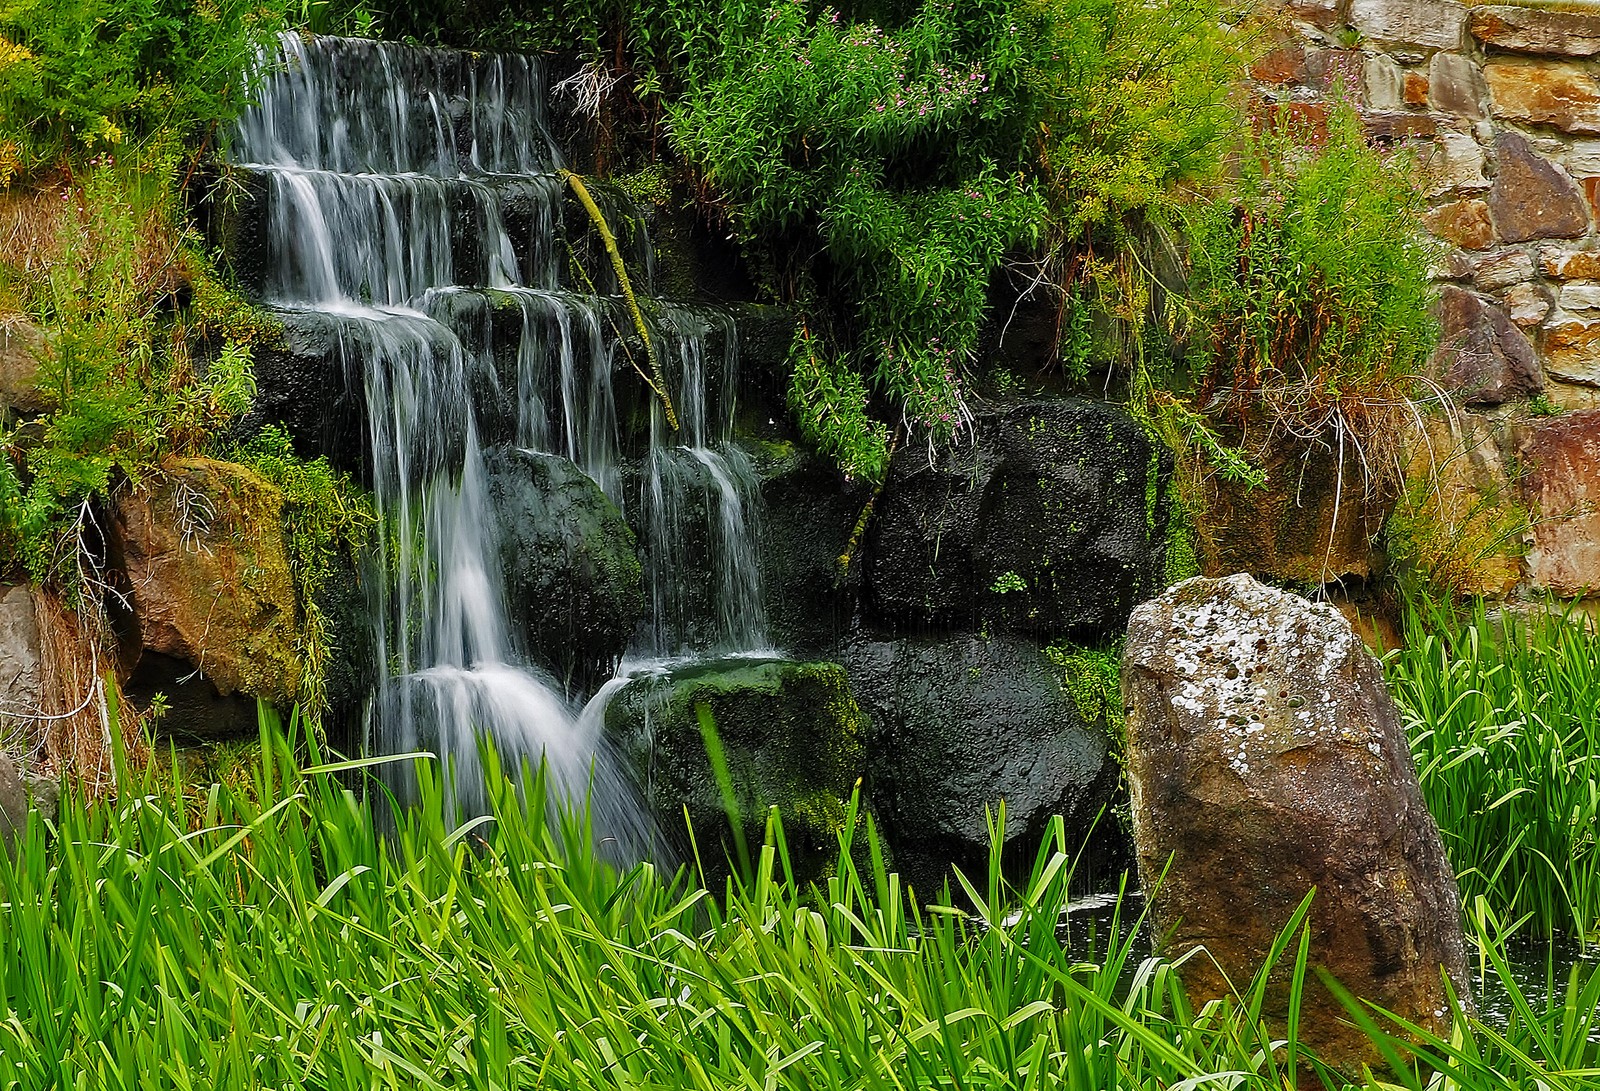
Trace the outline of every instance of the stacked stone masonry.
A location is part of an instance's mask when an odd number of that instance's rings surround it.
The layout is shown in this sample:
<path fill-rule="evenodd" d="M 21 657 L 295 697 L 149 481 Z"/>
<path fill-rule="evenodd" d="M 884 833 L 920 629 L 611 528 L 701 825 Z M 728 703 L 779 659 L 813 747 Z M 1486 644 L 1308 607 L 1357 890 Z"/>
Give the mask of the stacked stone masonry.
<path fill-rule="evenodd" d="M 1600 2 L 1541 5 L 1472 5 L 1443 0 L 1286 0 L 1283 37 L 1252 69 L 1259 117 L 1289 114 L 1315 134 L 1341 96 L 1358 109 L 1371 141 L 1414 154 L 1428 204 L 1424 226 L 1443 243 L 1437 269 L 1442 339 L 1432 377 L 1454 402 L 1453 432 L 1483 461 L 1482 434 L 1494 437 L 1484 491 L 1509 485 L 1533 519 L 1529 538 L 1518 546 L 1521 589 L 1575 595 L 1600 592 L 1600 257 Z"/>

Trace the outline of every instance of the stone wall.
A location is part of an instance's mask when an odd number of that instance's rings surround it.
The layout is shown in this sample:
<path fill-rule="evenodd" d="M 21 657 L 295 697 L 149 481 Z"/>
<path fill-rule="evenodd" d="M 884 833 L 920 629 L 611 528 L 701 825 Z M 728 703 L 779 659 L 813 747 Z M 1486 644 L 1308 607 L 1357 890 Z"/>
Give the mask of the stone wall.
<path fill-rule="evenodd" d="M 1458 410 L 1419 445 L 1418 467 L 1452 465 L 1452 499 L 1437 514 L 1525 505 L 1531 520 L 1530 532 L 1496 546 L 1475 589 L 1491 593 L 1548 590 L 1571 597 L 1600 589 L 1600 303 L 1600 4 L 1572 2 L 1543 6 L 1469 5 L 1443 0 L 1287 0 L 1281 38 L 1252 69 L 1259 114 L 1285 109 L 1316 127 L 1341 93 L 1357 107 L 1372 140 L 1414 151 L 1427 200 L 1426 227 L 1445 244 L 1436 272 L 1443 339 L 1432 375 Z M 1478 499 L 1462 501 L 1462 466 L 1470 467 L 1465 485 Z"/>

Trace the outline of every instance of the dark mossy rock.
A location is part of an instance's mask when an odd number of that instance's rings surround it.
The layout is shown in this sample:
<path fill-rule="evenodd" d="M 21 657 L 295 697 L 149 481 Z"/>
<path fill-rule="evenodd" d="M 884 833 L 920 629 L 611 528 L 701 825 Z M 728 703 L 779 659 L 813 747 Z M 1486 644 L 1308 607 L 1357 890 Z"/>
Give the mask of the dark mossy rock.
<path fill-rule="evenodd" d="M 1010 635 L 861 639 L 847 646 L 844 657 L 853 687 L 872 726 L 869 742 L 870 787 L 875 807 L 909 876 L 923 886 L 941 881 L 947 866 L 980 867 L 991 849 L 985 809 L 1006 805 L 1005 847 L 1016 857 L 1033 853 L 1052 816 L 1060 814 L 1075 845 L 1087 833 L 1119 782 L 1105 726 L 1082 715 L 1065 687 L 1062 669 L 1031 641 Z"/>
<path fill-rule="evenodd" d="M 658 823 L 687 850 L 683 818 L 686 809 L 706 866 L 715 868 L 719 844 L 731 853 L 734 847 L 721 790 L 708 755 L 697 708 L 705 706 L 715 727 L 747 845 L 760 846 L 769 807 L 776 806 L 782 816 L 785 838 L 798 876 L 821 876 L 837 857 L 836 835 L 845 822 L 851 793 L 863 770 L 864 718 L 852 695 L 844 668 L 835 663 L 729 659 L 635 678 L 617 693 L 605 711 L 605 734 L 632 765 Z"/>
<path fill-rule="evenodd" d="M 365 480 L 368 439 L 367 398 L 360 373 L 348 363 L 343 329 L 337 319 L 312 312 L 285 312 L 278 315 L 283 324 L 283 335 L 273 344 L 256 348 L 253 371 L 257 388 L 251 409 L 240 425 L 243 433 L 252 434 L 268 423 L 281 426 L 291 438 L 297 454 L 306 458 L 326 457 L 334 467 Z"/>
<path fill-rule="evenodd" d="M 377 680 L 377 664 L 374 634 L 368 608 L 365 579 L 382 578 L 365 571 L 343 554 L 336 559 L 332 570 L 315 600 L 325 620 L 329 648 L 322 668 L 327 707 L 324 723 L 326 737 L 333 748 L 343 753 L 358 754 L 363 743 L 362 717 L 366 701 Z"/>
<path fill-rule="evenodd" d="M 760 564 L 771 643 L 792 655 L 828 657 L 836 656 L 842 640 L 852 627 L 860 588 L 859 564 L 842 574 L 839 562 L 870 493 L 870 487 L 849 483 L 825 460 L 791 443 L 746 443 L 759 480 L 764 509 L 761 527 Z"/>
<path fill-rule="evenodd" d="M 1134 605 L 1159 590 L 1163 581 L 1170 454 L 1154 445 L 1127 413 L 1109 404 L 1071 399 L 1000 403 L 979 412 L 969 439 L 935 451 L 909 446 L 895 456 L 872 530 L 866 562 L 867 604 L 873 621 L 893 627 L 986 628 L 1048 637 L 1113 633 L 1121 629 Z"/>
<path fill-rule="evenodd" d="M 523 621 L 530 652 L 573 690 L 588 690 L 610 675 L 637 627 L 643 612 L 642 574 L 634 535 L 618 509 L 586 474 L 565 458 L 504 446 L 486 454 L 488 498 L 498 526 L 501 565 L 510 616 Z"/>

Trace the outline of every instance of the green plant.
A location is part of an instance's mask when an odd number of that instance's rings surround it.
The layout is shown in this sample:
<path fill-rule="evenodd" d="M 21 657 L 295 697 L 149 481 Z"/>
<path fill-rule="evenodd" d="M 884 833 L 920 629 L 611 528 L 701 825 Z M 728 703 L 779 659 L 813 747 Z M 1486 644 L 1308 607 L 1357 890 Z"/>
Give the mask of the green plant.
<path fill-rule="evenodd" d="M 1480 895 L 1509 921 L 1526 917 L 1537 934 L 1600 939 L 1600 746 L 1600 632 L 1583 616 L 1536 608 L 1525 617 L 1506 611 L 1491 619 L 1481 601 L 1464 612 L 1423 601 L 1408 610 L 1404 645 L 1386 658 L 1387 673 L 1409 732 L 1425 800 L 1438 823 L 1467 905 Z"/>
<path fill-rule="evenodd" d="M 1193 1008 L 1180 985 L 1184 959 L 1140 958 L 1134 910 L 1119 910 L 1103 932 L 1064 912 L 1073 869 L 1059 822 L 1023 883 L 1007 884 L 996 852 L 985 875 L 957 877 L 958 898 L 922 903 L 887 866 L 872 822 L 853 807 L 832 879 L 806 890 L 789 878 L 781 821 L 771 820 L 748 873 L 713 891 L 644 863 L 620 870 L 599 859 L 583 815 L 549 808 L 537 770 L 517 790 L 486 754 L 493 813 L 454 829 L 443 822 L 445 774 L 424 756 L 326 762 L 309 743 L 310 768 L 295 760 L 296 743 L 264 716 L 259 756 L 248 776 L 199 791 L 122 767 L 122 798 L 96 806 L 68 793 L 53 830 L 35 816 L 0 865 L 0 1048 L 11 1085 L 306 1087 L 337 1089 L 478 1087 L 888 1090 L 908 1088 L 1281 1088 L 1319 1071 L 1288 1033 L 1260 1015 L 1270 965 L 1230 997 Z M 1490 930 L 1485 951 L 1517 1001 L 1508 1026 L 1489 1029 L 1458 1008 L 1452 1039 L 1407 1039 L 1418 1060 L 1382 1077 L 1358 1075 L 1360 1088 L 1423 1088 L 1431 1077 L 1467 1091 L 1514 1086 L 1585 1087 L 1597 1062 L 1594 1037 L 1600 973 L 1577 974 L 1543 1006 L 1519 989 Z M 381 761 L 417 761 L 421 806 L 397 811 L 361 777 Z M 1294 917 L 1280 942 L 1288 981 L 1308 979 Z M 1376 1039 L 1393 1048 L 1402 1028 L 1352 999 Z M 1297 1081 L 1343 1086 L 1331 1072 Z"/>
<path fill-rule="evenodd" d="M 1026 584 L 1022 577 L 1013 571 L 1007 571 L 996 578 L 990 588 L 991 592 L 997 594 L 1005 594 L 1013 592 L 1026 590 Z"/>

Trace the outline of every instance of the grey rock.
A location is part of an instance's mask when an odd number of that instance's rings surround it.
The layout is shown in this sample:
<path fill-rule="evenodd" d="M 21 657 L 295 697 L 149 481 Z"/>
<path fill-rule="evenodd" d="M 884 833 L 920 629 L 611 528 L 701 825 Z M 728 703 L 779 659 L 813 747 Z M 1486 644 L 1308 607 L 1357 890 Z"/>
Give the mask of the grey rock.
<path fill-rule="evenodd" d="M 45 821 L 53 821 L 57 812 L 58 786 L 54 780 L 30 774 L 20 762 L 5 753 L 0 753 L 0 846 L 9 852 L 14 849 L 16 839 L 26 828 L 30 811 L 37 811 Z"/>
<path fill-rule="evenodd" d="M 1468 405 L 1497 405 L 1513 398 L 1530 396 L 1543 390 L 1543 376 L 1533 344 L 1500 307 L 1476 294 L 1449 284 L 1440 293 L 1441 342 L 1434 356 L 1433 367 L 1444 386 Z"/>

